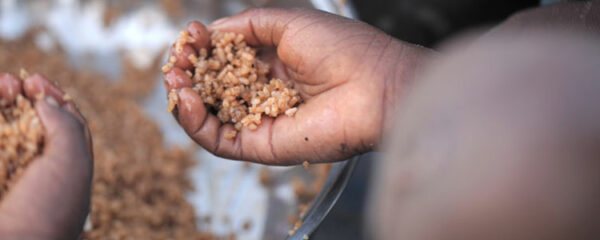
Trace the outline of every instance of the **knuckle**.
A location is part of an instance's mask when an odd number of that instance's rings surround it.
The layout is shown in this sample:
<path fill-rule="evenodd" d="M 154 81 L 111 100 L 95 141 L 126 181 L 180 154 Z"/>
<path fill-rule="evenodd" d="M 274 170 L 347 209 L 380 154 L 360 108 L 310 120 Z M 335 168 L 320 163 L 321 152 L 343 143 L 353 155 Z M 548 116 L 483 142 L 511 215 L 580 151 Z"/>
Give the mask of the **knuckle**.
<path fill-rule="evenodd" d="M 248 15 L 251 17 L 261 18 L 259 17 L 263 16 L 267 16 L 280 15 L 291 14 L 295 12 L 297 10 L 289 9 L 274 8 L 266 7 L 254 7 L 248 9 L 243 12 L 243 14 Z M 306 9 L 302 10 L 305 11 Z"/>
<path fill-rule="evenodd" d="M 320 13 L 320 12 L 315 10 L 304 8 L 299 7 L 295 7 L 288 10 L 291 12 L 300 15 L 311 15 Z"/>
<path fill-rule="evenodd" d="M 264 8 L 262 7 L 253 7 L 245 10 L 240 14 L 245 15 L 246 15 L 250 17 L 259 16 L 257 15 L 262 15 L 264 12 Z"/>

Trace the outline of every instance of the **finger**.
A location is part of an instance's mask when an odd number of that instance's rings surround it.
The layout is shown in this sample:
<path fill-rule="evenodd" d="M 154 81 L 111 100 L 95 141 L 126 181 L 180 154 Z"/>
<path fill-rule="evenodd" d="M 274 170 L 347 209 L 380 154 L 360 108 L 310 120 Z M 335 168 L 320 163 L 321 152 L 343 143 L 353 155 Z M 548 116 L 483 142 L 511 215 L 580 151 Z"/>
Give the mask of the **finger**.
<path fill-rule="evenodd" d="M 334 74 L 339 72 L 343 68 L 353 69 L 361 66 L 365 62 L 355 61 L 362 55 L 366 54 L 365 49 L 360 46 L 384 47 L 391 37 L 365 24 L 338 16 L 319 11 L 298 9 L 250 9 L 242 13 L 216 22 L 209 26 L 210 31 L 234 32 L 243 34 L 247 43 L 252 46 L 259 47 L 277 47 L 277 55 L 282 62 L 290 71 L 290 76 L 301 83 L 312 85 L 318 85 L 324 83 L 330 83 L 329 87 L 337 83 L 331 79 L 345 79 L 335 77 Z M 333 59 L 325 56 L 339 56 Z M 380 54 L 375 51 L 370 54 Z"/>
<path fill-rule="evenodd" d="M 243 34 L 247 43 L 253 46 L 273 47 L 278 46 L 280 41 L 290 22 L 294 19 L 300 17 L 305 13 L 304 11 L 294 10 L 272 9 L 253 8 L 245 11 L 237 15 L 217 21 L 208 26 L 210 31 L 221 31 L 234 32 Z"/>
<path fill-rule="evenodd" d="M 21 93 L 22 88 L 22 84 L 20 80 L 16 77 L 10 74 L 6 73 L 1 75 L 0 76 L 0 99 L 8 102 L 12 102 L 15 101 L 16 97 Z"/>
<path fill-rule="evenodd" d="M 52 97 L 54 99 L 61 105 L 65 104 L 66 101 L 63 99 L 65 94 L 62 90 L 46 78 L 39 74 L 35 74 L 28 77 L 24 80 L 23 87 L 26 96 L 31 99 L 36 99 L 38 96 L 45 95 Z"/>
<path fill-rule="evenodd" d="M 69 101 L 63 106 L 63 110 L 64 109 L 70 113 L 75 117 L 77 118 L 79 122 L 83 124 L 85 126 L 88 124 L 87 120 L 80 111 L 78 107 L 71 101 Z M 93 144 L 92 140 L 91 131 L 88 127 L 85 127 L 85 134 L 86 141 L 88 146 L 88 150 L 92 155 L 93 156 Z"/>
<path fill-rule="evenodd" d="M 317 105 L 310 103 L 302 105 L 293 117 L 282 115 L 274 119 L 267 118 L 259 128 L 257 133 L 264 133 L 263 137 L 257 136 L 256 140 L 246 136 L 242 145 L 244 149 L 257 148 L 261 145 L 269 146 L 269 153 L 264 153 L 271 158 L 263 159 L 255 159 L 266 161 L 267 164 L 284 165 L 298 164 L 304 161 L 313 162 L 333 161 L 337 159 L 342 159 L 352 153 L 346 149 L 340 148 L 341 145 L 348 145 L 352 143 L 346 142 L 344 131 L 342 127 L 344 123 L 336 110 L 329 108 L 329 106 Z M 253 157 L 249 155 L 244 157 Z"/>
<path fill-rule="evenodd" d="M 83 124 L 87 124 L 87 120 L 79 110 L 77 106 L 71 101 L 67 101 L 62 108 L 70 113 L 75 117 Z"/>
<path fill-rule="evenodd" d="M 87 123 L 85 118 L 78 109 L 72 101 L 65 99 L 65 93 L 48 79 L 38 74 L 34 74 L 24 80 L 24 89 L 27 97 L 31 99 L 35 98 L 41 94 L 47 94 L 58 102 L 66 110 L 72 114 L 81 124 L 86 125 Z M 89 146 L 90 153 L 92 148 L 91 141 L 91 134 L 86 127 L 85 135 Z"/>
<path fill-rule="evenodd" d="M 363 96 L 345 95 L 333 92 L 329 92 L 310 99 L 300 106 L 294 116 L 281 115 L 274 119 L 265 117 L 259 127 L 254 131 L 244 129 L 238 134 L 242 137 L 240 146 L 243 150 L 242 159 L 266 164 L 283 165 L 299 164 L 304 161 L 313 162 L 328 162 L 346 159 L 349 157 L 366 151 L 374 145 L 373 129 L 380 121 L 379 117 L 374 117 L 367 120 L 354 115 L 364 114 L 372 116 L 378 116 L 378 108 L 368 107 L 373 103 L 361 98 Z M 346 85 L 335 91 L 344 92 L 356 92 L 349 87 L 360 87 L 358 86 Z M 347 102 L 347 105 L 335 104 L 339 102 Z M 342 113 L 352 114 L 344 117 Z M 355 109 L 363 109 L 359 113 Z M 346 126 L 356 126 L 350 129 Z"/>
<path fill-rule="evenodd" d="M 339 126 L 339 118 L 331 117 L 332 112 L 319 112 L 315 109 L 310 109 L 305 112 L 301 111 L 295 113 L 299 118 L 282 115 L 276 118 L 263 117 L 260 125 L 254 131 L 244 127 L 233 140 L 222 137 L 234 128 L 231 124 L 219 125 L 219 120 L 213 115 L 209 115 L 212 119 L 207 118 L 204 127 L 189 135 L 210 152 L 221 157 L 270 165 L 295 165 L 304 161 L 315 162 L 324 162 L 344 159 L 344 158 L 356 153 L 348 149 L 340 149 L 340 144 L 353 144 L 344 142 L 343 136 L 339 134 L 339 127 L 323 128 L 323 125 L 334 126 Z M 315 110 L 315 114 L 311 114 L 309 110 Z M 323 119 L 317 116 L 322 113 Z M 312 122 L 305 119 L 311 118 Z"/>
<path fill-rule="evenodd" d="M 357 147 L 362 145 L 358 136 L 364 135 L 365 129 L 354 129 L 355 131 L 342 134 L 344 125 L 353 123 L 345 122 L 334 105 L 321 105 L 310 102 L 301 106 L 293 118 L 283 115 L 275 119 L 268 117 L 263 117 L 262 122 L 256 130 L 242 129 L 234 139 L 228 139 L 223 136 L 234 129 L 231 124 L 222 124 L 217 117 L 209 112 L 198 93 L 188 87 L 178 89 L 178 108 L 177 117 L 180 124 L 193 140 L 208 151 L 218 156 L 227 158 L 273 165 L 289 165 L 298 164 L 304 161 L 315 162 L 321 162 L 341 160 L 365 150 Z M 365 123 L 365 128 L 374 124 Z M 346 113 L 351 110 L 343 109 Z M 326 98 L 324 102 L 330 102 Z"/>
<path fill-rule="evenodd" d="M 364 133 L 365 129 L 355 129 L 356 131 L 339 134 L 344 131 L 343 126 L 350 123 L 345 122 L 334 106 L 324 106 L 309 103 L 302 106 L 293 118 L 283 115 L 276 118 L 263 117 L 262 122 L 256 130 L 242 129 L 234 139 L 228 139 L 223 136 L 234 129 L 231 124 L 222 124 L 216 116 L 210 113 L 198 94 L 190 88 L 183 88 L 178 91 L 178 121 L 192 139 L 208 151 L 220 157 L 272 165 L 289 165 L 298 164 L 304 161 L 315 162 L 325 162 L 345 159 L 365 150 L 360 148 L 363 144 L 358 136 Z M 366 123 L 365 128 L 374 124 Z"/>
<path fill-rule="evenodd" d="M 43 229 L 57 239 L 76 239 L 82 228 L 89 209 L 91 180 L 93 167 L 91 154 L 87 149 L 83 125 L 72 115 L 58 105 L 57 100 L 47 96 L 47 100 L 40 100 L 36 102 L 36 110 L 46 130 L 45 145 L 42 156 L 30 164 L 19 180 L 15 184 L 0 206 L 5 214 L 13 215 L 17 214 L 36 223 L 36 229 Z M 18 229 L 23 226 L 14 226 Z"/>
<path fill-rule="evenodd" d="M 212 152 L 216 151 L 219 145 L 218 141 L 220 137 L 219 130 L 221 123 L 219 119 L 208 111 L 201 98 L 195 91 L 188 87 L 178 90 L 178 120 L 181 125 L 189 136 L 201 146 Z"/>
<path fill-rule="evenodd" d="M 165 76 L 165 86 L 169 93 L 172 89 L 178 89 L 182 88 L 187 87 L 191 88 L 193 86 L 191 78 L 186 72 L 179 68 L 174 68 L 168 72 Z"/>
<path fill-rule="evenodd" d="M 43 154 L 46 158 L 60 159 L 52 164 L 63 165 L 80 165 L 81 159 L 86 159 L 89 161 L 84 161 L 82 166 L 91 169 L 91 162 L 90 153 L 87 148 L 88 139 L 85 134 L 87 127 L 84 123 L 80 122 L 74 114 L 59 105 L 55 99 L 51 97 L 47 97 L 43 100 L 38 100 L 35 107 L 39 117 L 46 130 L 46 135 L 45 139 L 46 145 Z"/>
<path fill-rule="evenodd" d="M 174 65 L 175 67 L 180 68 L 184 70 L 193 70 L 193 65 L 191 61 L 189 60 L 189 56 L 192 55 L 196 56 L 198 55 L 194 49 L 190 44 L 184 44 L 181 53 L 177 53 L 176 48 L 175 50 L 174 44 L 171 48 L 170 52 L 170 56 L 174 56 L 176 57 L 176 61 Z"/>
<path fill-rule="evenodd" d="M 201 23 L 197 21 L 193 21 L 188 24 L 187 30 L 195 41 L 192 44 L 196 51 L 200 51 L 201 48 L 208 49 L 210 46 L 210 35 L 208 31 L 205 26 Z"/>

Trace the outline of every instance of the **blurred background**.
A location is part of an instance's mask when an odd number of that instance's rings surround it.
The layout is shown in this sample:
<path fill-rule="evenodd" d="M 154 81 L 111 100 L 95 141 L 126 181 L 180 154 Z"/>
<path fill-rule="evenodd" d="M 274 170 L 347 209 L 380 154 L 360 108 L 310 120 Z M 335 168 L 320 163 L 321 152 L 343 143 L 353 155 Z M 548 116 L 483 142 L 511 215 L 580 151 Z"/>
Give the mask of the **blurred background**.
<path fill-rule="evenodd" d="M 491 0 L 487 1 L 467 0 L 455 0 L 451 1 L 437 0 L 375 0 L 369 1 L 357 0 L 352 1 L 359 19 L 377 27 L 398 38 L 409 42 L 431 47 L 450 36 L 475 27 L 490 27 L 517 11 L 526 8 L 538 5 L 540 0 Z"/>

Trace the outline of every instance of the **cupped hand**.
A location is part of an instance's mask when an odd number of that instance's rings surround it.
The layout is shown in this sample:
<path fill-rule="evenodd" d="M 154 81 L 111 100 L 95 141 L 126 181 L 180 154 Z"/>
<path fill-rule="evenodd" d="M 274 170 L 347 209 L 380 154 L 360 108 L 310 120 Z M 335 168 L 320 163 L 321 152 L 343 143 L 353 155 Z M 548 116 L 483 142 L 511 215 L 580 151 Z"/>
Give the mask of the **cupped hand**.
<path fill-rule="evenodd" d="M 342 160 L 354 155 L 374 149 L 379 143 L 384 131 L 389 127 L 389 117 L 406 82 L 411 80 L 416 70 L 428 53 L 427 49 L 401 42 L 366 24 L 334 15 L 314 10 L 250 9 L 238 15 L 215 22 L 207 29 L 198 22 L 191 22 L 187 29 L 196 41 L 184 47 L 183 54 L 170 53 L 178 58 L 174 68 L 166 74 L 166 83 L 168 90 L 177 89 L 179 100 L 175 115 L 182 127 L 195 141 L 210 152 L 223 157 L 267 164 L 284 165 L 297 164 L 304 161 L 315 162 L 328 162 Z M 271 76 L 293 81 L 304 100 L 293 118 L 283 115 L 273 119 L 265 117 L 257 130 L 242 129 L 234 139 L 225 139 L 222 134 L 233 129 L 232 124 L 222 124 L 216 116 L 208 111 L 198 94 L 192 90 L 192 81 L 184 72 L 193 68 L 185 56 L 194 50 L 209 47 L 209 34 L 214 31 L 242 33 L 249 45 L 263 49 L 263 58 L 273 66 Z"/>
<path fill-rule="evenodd" d="M 44 148 L 42 154 L 29 164 L 22 175 L 9 190 L 0 202 L 0 235 L 2 239 L 77 239 L 82 230 L 89 208 L 93 163 L 90 134 L 85 120 L 72 102 L 63 99 L 64 93 L 58 88 L 45 78 L 37 74 L 31 76 L 22 81 L 9 74 L 1 74 L 0 79 L 0 98 L 9 101 L 14 101 L 18 94 L 23 94 L 30 99 L 35 99 L 43 94 L 46 98 L 35 101 L 35 109 L 45 129 Z"/>

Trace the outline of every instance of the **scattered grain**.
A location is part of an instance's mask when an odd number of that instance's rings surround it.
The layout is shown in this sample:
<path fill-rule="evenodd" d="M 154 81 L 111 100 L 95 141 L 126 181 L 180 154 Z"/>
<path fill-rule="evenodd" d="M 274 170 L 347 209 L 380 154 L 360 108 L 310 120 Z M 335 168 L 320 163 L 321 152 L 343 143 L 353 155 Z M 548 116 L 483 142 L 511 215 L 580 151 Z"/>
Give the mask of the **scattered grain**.
<path fill-rule="evenodd" d="M 178 59 L 174 56 L 170 56 L 167 63 L 166 64 L 162 66 L 161 70 L 163 73 L 167 73 L 168 72 L 173 68 L 175 63 L 177 60 Z"/>
<path fill-rule="evenodd" d="M 227 139 L 234 139 L 236 137 L 237 133 L 237 131 L 233 130 L 229 131 L 228 131 L 224 133 L 224 137 Z"/>
<path fill-rule="evenodd" d="M 303 222 L 301 220 L 297 220 L 294 224 L 294 225 L 292 229 L 288 231 L 288 235 L 290 236 L 292 235 L 302 226 Z"/>
<path fill-rule="evenodd" d="M 179 99 L 177 92 L 175 89 L 173 89 L 169 92 L 168 97 L 168 108 L 167 110 L 170 114 L 174 110 L 178 103 Z"/>
<path fill-rule="evenodd" d="M 293 117 L 297 111 L 298 110 L 297 107 L 292 107 L 294 108 L 291 108 L 285 111 L 285 114 L 290 117 Z"/>
<path fill-rule="evenodd" d="M 21 68 L 19 74 L 20 79 L 23 80 L 29 77 L 29 75 L 28 71 L 23 68 Z"/>
<path fill-rule="evenodd" d="M 65 93 L 62 98 L 62 100 L 66 102 L 67 101 L 71 101 L 72 99 L 72 97 L 67 93 Z"/>
<path fill-rule="evenodd" d="M 302 164 L 302 165 L 304 168 L 305 169 L 309 169 L 310 167 L 310 163 L 308 161 L 304 161 Z"/>
<path fill-rule="evenodd" d="M 260 169 L 259 174 L 259 180 L 262 185 L 268 188 L 272 187 L 274 183 L 274 179 L 275 180 L 272 174 L 269 170 L 268 168 L 264 167 Z"/>
<path fill-rule="evenodd" d="M 245 230 L 249 230 L 251 228 L 252 224 L 253 223 L 249 220 L 246 220 L 243 224 L 242 228 Z"/>

